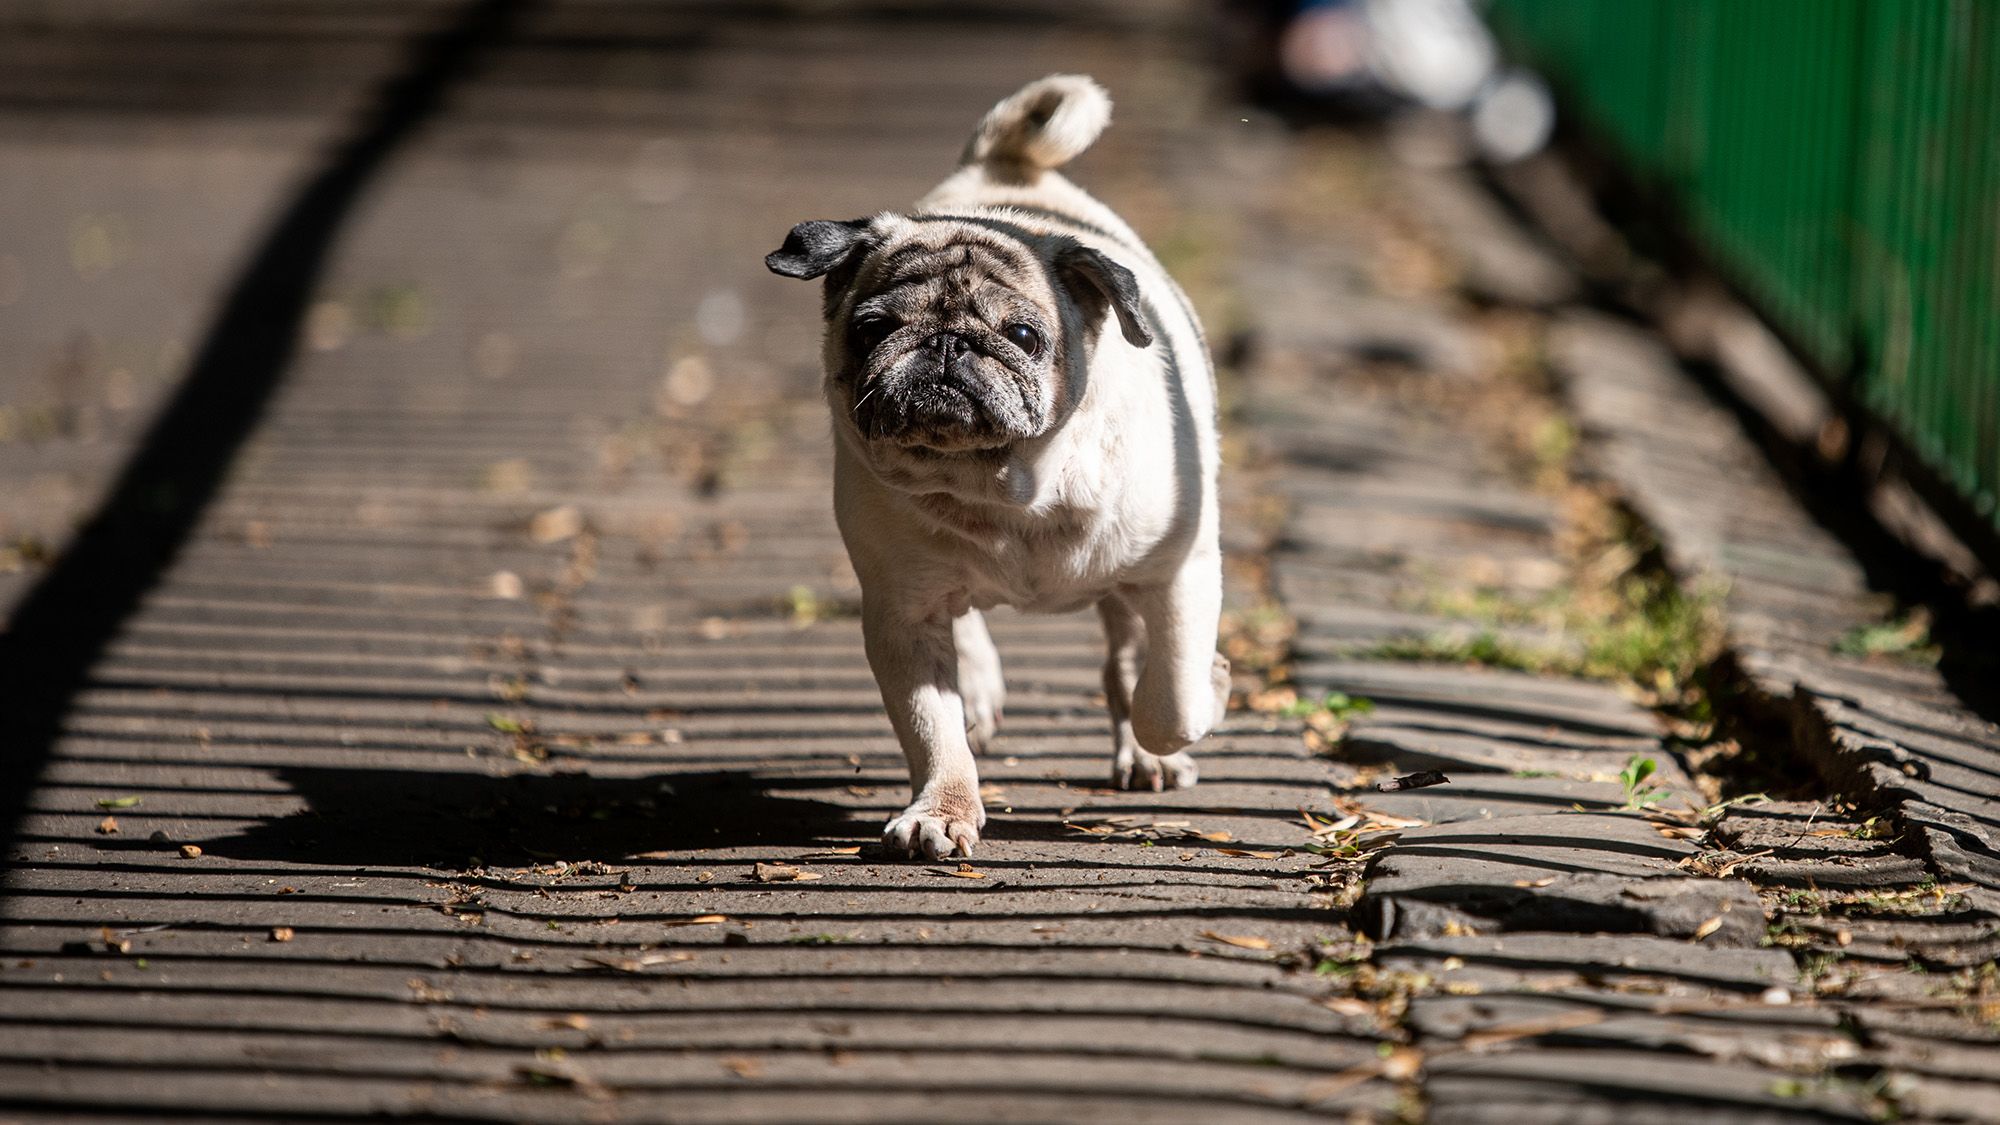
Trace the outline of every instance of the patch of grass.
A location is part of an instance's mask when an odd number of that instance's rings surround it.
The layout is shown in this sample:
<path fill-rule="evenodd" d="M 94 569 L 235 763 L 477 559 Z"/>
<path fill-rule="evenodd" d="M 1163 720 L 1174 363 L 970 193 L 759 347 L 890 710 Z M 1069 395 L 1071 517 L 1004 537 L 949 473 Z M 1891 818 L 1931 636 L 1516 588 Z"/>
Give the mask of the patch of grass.
<path fill-rule="evenodd" d="M 365 295 L 363 315 L 364 323 L 373 330 L 404 338 L 416 338 L 427 334 L 434 321 L 433 302 L 424 288 L 414 284 L 403 283 L 375 286 Z"/>
<path fill-rule="evenodd" d="M 1327 957 L 1319 959 L 1312 970 L 1317 976 L 1353 976 L 1367 959 L 1365 955 L 1356 954 L 1343 957 Z"/>
<path fill-rule="evenodd" d="M 1799 913 L 1815 915 L 1826 913 L 1827 905 L 1825 898 L 1817 890 L 1793 890 L 1785 893 L 1781 900 L 1787 910 Z"/>
<path fill-rule="evenodd" d="M 1816 983 L 1825 979 L 1842 960 L 1842 956 L 1838 951 L 1816 949 L 1805 953 L 1800 959 L 1800 973 L 1805 980 Z"/>
<path fill-rule="evenodd" d="M 1657 769 L 1657 762 L 1652 758 L 1633 755 L 1620 773 L 1619 778 L 1624 795 L 1623 809 L 1629 811 L 1642 810 L 1666 798 L 1669 792 L 1650 780 Z"/>
<path fill-rule="evenodd" d="M 1955 913 L 1966 908 L 1970 902 L 1963 893 L 1940 886 L 1933 880 L 1928 879 L 1912 887 L 1900 890 L 1881 889 L 1855 892 L 1843 897 L 1840 904 L 1849 907 L 1857 907 L 1874 914 L 1909 915 L 1923 915 Z"/>
<path fill-rule="evenodd" d="M 1764 945 L 1789 949 L 1805 948 L 1811 944 L 1811 939 L 1794 920 L 1784 919 L 1767 925 Z"/>
<path fill-rule="evenodd" d="M 1463 663 L 1540 675 L 1555 674 L 1627 684 L 1666 705 L 1680 706 L 1699 698 L 1698 677 L 1720 649 L 1720 628 L 1714 592 L 1688 593 L 1668 576 L 1638 573 L 1614 583 L 1603 597 L 1591 598 L 1570 591 L 1535 602 L 1511 601 L 1494 591 L 1477 591 L 1456 601 L 1433 601 L 1435 611 L 1450 612 L 1455 605 L 1463 617 L 1495 624 L 1537 624 L 1580 643 L 1573 646 L 1539 645 L 1512 639 L 1491 628 L 1463 637 L 1440 636 L 1390 640 L 1363 654 L 1378 659 Z"/>
<path fill-rule="evenodd" d="M 1323 716 L 1340 723 L 1351 722 L 1354 718 L 1371 713 L 1376 709 L 1372 700 L 1338 691 L 1329 691 L 1318 701 L 1300 699 L 1282 709 L 1279 714 L 1289 718 L 1308 718 Z"/>
<path fill-rule="evenodd" d="M 1940 657 L 1940 648 L 1931 642 L 1931 615 L 1922 607 L 1917 607 L 1892 620 L 1854 627 L 1838 639 L 1833 647 L 1837 654 L 1864 659 L 1886 659 L 1918 665 L 1935 665 Z"/>
<path fill-rule="evenodd" d="M 1720 647 L 1720 632 L 1714 594 L 1689 594 L 1667 575 L 1631 575 L 1618 584 L 1619 606 L 1603 620 L 1585 631 L 1584 676 L 1625 681 L 1673 700 L 1685 694 Z"/>
<path fill-rule="evenodd" d="M 1514 625 L 1539 626 L 1557 629 L 1563 626 L 1568 616 L 1571 591 L 1566 588 L 1558 588 L 1535 598 L 1526 598 L 1486 586 L 1433 590 L 1416 600 L 1416 608 L 1426 612 L 1491 626 Z"/>
<path fill-rule="evenodd" d="M 1539 674 L 1554 672 L 1569 673 L 1575 662 L 1558 651 L 1511 641 L 1489 629 L 1466 637 L 1438 636 L 1392 639 L 1362 651 L 1359 656 L 1369 659 L 1466 664 Z"/>
<path fill-rule="evenodd" d="M 1526 437 L 1527 450 L 1537 468 L 1546 474 L 1566 473 L 1580 441 L 1580 436 L 1574 423 L 1566 416 L 1552 413 L 1535 422 Z"/>
<path fill-rule="evenodd" d="M 860 611 L 859 603 L 855 601 L 822 595 L 812 587 L 805 585 L 795 585 L 775 601 L 776 609 L 788 618 L 795 628 L 806 628 L 820 622 L 838 619 L 858 618 Z"/>

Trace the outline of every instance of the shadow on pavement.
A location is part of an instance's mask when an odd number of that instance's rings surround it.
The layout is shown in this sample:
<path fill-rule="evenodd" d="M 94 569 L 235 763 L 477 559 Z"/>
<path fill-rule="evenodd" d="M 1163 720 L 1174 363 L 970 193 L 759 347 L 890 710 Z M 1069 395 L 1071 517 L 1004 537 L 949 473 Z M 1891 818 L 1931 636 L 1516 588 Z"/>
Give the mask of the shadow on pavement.
<path fill-rule="evenodd" d="M 449 26 L 415 43 L 408 70 L 383 84 L 351 139 L 339 147 L 279 216 L 223 302 L 181 384 L 140 442 L 99 508 L 53 567 L 19 604 L 0 647 L 0 826 L 10 839 L 61 729 L 64 716 L 104 646 L 181 550 L 284 375 L 296 350 L 303 315 L 341 226 L 369 183 L 403 142 L 441 107 L 446 90 L 465 75 L 482 49 L 500 37 L 533 0 L 473 0 Z"/>
<path fill-rule="evenodd" d="M 308 802 L 309 809 L 259 825 L 240 835 L 199 842 L 206 852 L 233 859 L 268 860 L 357 868 L 419 865 L 459 869 L 487 864 L 520 865 L 557 860 L 618 862 L 648 852 L 724 849 L 776 842 L 793 845 L 821 839 L 846 840 L 858 827 L 837 805 L 772 792 L 837 782 L 745 771 L 664 774 L 644 777 L 601 778 L 579 773 L 525 774 L 501 778 L 451 771 L 385 771 L 330 768 L 280 768 L 276 777 Z"/>

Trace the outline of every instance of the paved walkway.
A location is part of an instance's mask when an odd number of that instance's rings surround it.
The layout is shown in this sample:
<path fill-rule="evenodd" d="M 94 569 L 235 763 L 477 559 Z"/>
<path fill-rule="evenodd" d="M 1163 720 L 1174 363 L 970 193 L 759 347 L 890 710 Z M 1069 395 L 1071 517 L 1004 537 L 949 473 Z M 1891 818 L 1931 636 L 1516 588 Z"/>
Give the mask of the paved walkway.
<path fill-rule="evenodd" d="M 505 1120 L 850 1121 L 1021 1120 L 1788 1120 L 1992 1114 L 1991 917 L 1952 906 L 1928 851 L 1863 839 L 1862 816 L 1809 780 L 1722 839 L 1711 822 L 1640 815 L 1617 773 L 1645 757 L 1674 808 L 1715 799 L 1665 742 L 1662 716 L 1612 683 L 1491 667 L 1494 648 L 1570 650 L 1576 637 L 1511 608 L 1575 589 L 1596 508 L 1579 508 L 1561 407 L 1541 377 L 1542 313 L 1468 306 L 1457 284 L 1504 233 L 1464 234 L 1462 183 L 1398 171 L 1373 143 L 1285 132 L 1209 98 L 1201 22 L 1173 5 L 1064 6 L 1019 25 L 958 7 L 911 19 L 833 5 L 808 19 L 759 7 L 352 5 L 316 14 L 252 2 L 230 17 L 174 6 L 45 53 L 42 76 L 0 89 L 0 198 L 43 232 L 0 247 L 6 417 L 14 634 L 50 644 L 41 682 L 75 687 L 22 709 L 33 771 L 0 908 L 0 1120 L 406 1116 Z M 903 204 L 938 178 L 977 114 L 1026 75 L 1092 71 L 1119 99 L 1119 121 L 1076 171 L 1147 234 L 1229 342 L 1232 654 L 1291 686 L 1243 676 L 1245 707 L 1203 748 L 1201 786 L 1165 796 L 1103 789 L 1108 751 L 1094 619 L 997 617 L 1010 682 L 1007 730 L 983 769 L 992 824 L 970 864 L 891 861 L 872 845 L 905 784 L 850 612 L 856 592 L 830 519 L 810 290 L 766 277 L 759 258 L 794 220 Z M 1788 882 L 1747 865 L 1791 825 L 1838 827 L 1884 875 L 1871 929 L 1837 939 L 1845 898 L 1807 917 Z M 1891 991 L 1913 1018 L 1861 1033 L 1826 981 L 1851 941 L 1876 969 L 1933 986 Z M 100 523 L 44 564 L 110 489 L 114 511 L 187 538 L 156 575 Z M 187 482 L 226 467 L 214 493 L 148 504 L 116 475 L 141 442 Z M 219 38 L 242 57 L 205 75 L 180 72 L 142 44 Z M 1894 950 L 1904 915 L 1965 923 L 1915 961 Z M 113 71 L 155 92 L 136 106 L 88 102 Z M 216 397 L 176 400 L 162 429 L 144 430 L 190 367 Z M 1384 794 L 1377 782 L 1435 767 L 1449 785 Z M 1372 710 L 1285 707 L 1333 691 L 1368 699 Z M 330 147 L 370 105 L 387 106 L 357 145 Z"/>

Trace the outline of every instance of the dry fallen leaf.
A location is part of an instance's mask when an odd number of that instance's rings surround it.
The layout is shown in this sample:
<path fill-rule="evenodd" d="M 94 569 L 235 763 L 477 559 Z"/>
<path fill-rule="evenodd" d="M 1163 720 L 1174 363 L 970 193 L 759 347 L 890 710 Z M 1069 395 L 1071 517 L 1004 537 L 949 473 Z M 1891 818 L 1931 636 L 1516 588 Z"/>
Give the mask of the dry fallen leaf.
<path fill-rule="evenodd" d="M 752 878 L 759 882 L 811 881 L 823 878 L 821 874 L 804 871 L 791 865 L 782 863 L 766 863 L 758 862 L 753 865 Z"/>
<path fill-rule="evenodd" d="M 1449 779 L 1442 771 L 1426 770 L 1397 777 L 1385 782 L 1377 783 L 1375 789 L 1381 792 L 1391 792 L 1435 786 L 1449 783 Z"/>
<path fill-rule="evenodd" d="M 692 952 L 682 951 L 662 952 L 657 951 L 641 953 L 633 956 L 589 955 L 582 959 L 586 965 L 611 969 L 615 971 L 637 973 L 652 965 L 680 963 L 694 960 L 696 955 Z"/>
<path fill-rule="evenodd" d="M 1270 939 L 1254 936 L 1226 935 L 1211 931 L 1202 931 L 1201 936 L 1210 940 L 1241 948 L 1253 950 L 1269 950 L 1272 946 Z"/>
<path fill-rule="evenodd" d="M 557 542 L 574 537 L 583 529 L 582 513 L 573 505 L 562 505 L 538 513 L 531 519 L 530 534 L 536 543 L 545 544 Z"/>
<path fill-rule="evenodd" d="M 1233 839 L 1232 833 L 1226 830 L 1218 830 L 1210 832 L 1198 832 L 1194 834 L 1196 838 L 1212 842 L 1226 842 Z"/>
<path fill-rule="evenodd" d="M 738 1077 L 747 1080 L 753 1080 L 762 1076 L 764 1069 L 762 1062 L 753 1058 L 741 1057 L 730 1057 L 722 1060 L 722 1065 Z"/>
<path fill-rule="evenodd" d="M 1654 828 L 1659 834 L 1670 839 L 1693 840 L 1702 838 L 1707 834 L 1705 830 L 1700 828 L 1662 824 L 1655 824 Z"/>
<path fill-rule="evenodd" d="M 96 829 L 96 833 L 108 835 L 116 834 L 120 831 L 118 822 L 115 816 L 106 816 L 101 820 Z"/>
<path fill-rule="evenodd" d="M 294 930 L 287 926 L 278 926 L 271 929 L 269 936 L 269 941 L 281 943 L 292 941 L 295 935 Z"/>
<path fill-rule="evenodd" d="M 682 920 L 671 920 L 662 924 L 669 926 L 704 925 L 728 922 L 728 916 L 721 914 L 705 914 Z"/>
<path fill-rule="evenodd" d="M 1395 1081 L 1407 1081 L 1415 1079 L 1421 1072 L 1424 1059 L 1423 1052 L 1414 1047 L 1400 1046 L 1395 1048 L 1382 1061 L 1382 1076 Z"/>
<path fill-rule="evenodd" d="M 1272 859 L 1279 858 L 1283 853 L 1274 851 L 1248 850 L 1232 848 L 1220 848 L 1214 849 L 1217 853 L 1225 856 L 1264 859 Z"/>
<path fill-rule="evenodd" d="M 203 855 L 203 851 L 199 846 L 191 844 L 181 845 L 179 852 L 183 858 L 197 858 Z"/>
<path fill-rule="evenodd" d="M 1370 1016 L 1376 1012 L 1373 1003 L 1355 997 L 1343 996 L 1335 996 L 1320 1000 L 1320 1005 L 1339 1014 L 1352 1017 Z"/>
<path fill-rule="evenodd" d="M 1362 831 L 1402 829 L 1425 826 L 1427 822 L 1418 818 L 1403 817 L 1372 811 L 1366 813 L 1367 821 Z"/>
<path fill-rule="evenodd" d="M 1298 1096 L 1302 1104 L 1311 1105 L 1329 1100 L 1348 1090 L 1383 1074 L 1385 1063 L 1381 1060 L 1371 1060 L 1347 1069 L 1332 1077 L 1306 1086 Z"/>
<path fill-rule="evenodd" d="M 564 1029 L 569 1030 L 586 1030 L 591 1022 L 587 1017 L 578 1013 L 572 1013 L 566 1015 L 547 1018 L 541 1021 L 541 1026 L 547 1029 L 556 1030 Z"/>
<path fill-rule="evenodd" d="M 573 1088 L 588 1092 L 595 1096 L 606 1096 L 601 1086 L 582 1074 L 562 1066 L 537 1064 L 522 1064 L 514 1066 L 514 1073 L 524 1081 L 534 1086 Z"/>
<path fill-rule="evenodd" d="M 954 871 L 948 873 L 952 876 L 971 879 L 984 879 L 986 875 L 973 869 L 970 864 L 962 864 Z"/>
<path fill-rule="evenodd" d="M 1494 1027 L 1469 1033 L 1460 1040 L 1460 1047 L 1470 1051 L 1477 1051 L 1525 1038 L 1530 1038 L 1598 1023 L 1606 1019 L 1608 1014 L 1604 1009 L 1588 1008 L 1560 1013 L 1553 1016 Z"/>
<path fill-rule="evenodd" d="M 1363 818 L 1359 814 L 1344 816 L 1336 821 L 1322 822 L 1308 817 L 1307 822 L 1315 837 L 1324 837 L 1331 836 L 1354 829 L 1361 824 Z"/>
<path fill-rule="evenodd" d="M 1512 885 L 1522 888 L 1539 888 L 1546 887 L 1556 882 L 1556 877 L 1552 876 L 1534 880 L 1515 880 Z"/>
<path fill-rule="evenodd" d="M 1715 933 L 1721 928 L 1723 920 L 1721 916 L 1716 916 L 1708 919 L 1700 924 L 1694 932 L 1693 940 L 1698 942 Z"/>

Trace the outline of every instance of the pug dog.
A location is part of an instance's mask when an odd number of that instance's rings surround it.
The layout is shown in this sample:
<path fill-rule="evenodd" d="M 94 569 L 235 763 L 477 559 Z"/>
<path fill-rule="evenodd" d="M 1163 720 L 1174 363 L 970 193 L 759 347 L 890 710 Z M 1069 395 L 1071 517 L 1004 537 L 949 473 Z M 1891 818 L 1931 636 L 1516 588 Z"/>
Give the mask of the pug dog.
<path fill-rule="evenodd" d="M 883 831 L 890 849 L 935 859 L 972 854 L 985 822 L 975 761 L 1001 725 L 1004 691 L 1000 662 L 981 612 L 1001 604 L 1040 614 L 1097 608 L 1108 644 L 1102 679 L 1114 734 L 1110 776 L 1118 788 L 1178 789 L 1198 778 L 1189 749 L 1219 722 L 1229 696 L 1229 663 L 1215 651 L 1221 598 L 1214 376 L 1204 335 L 1189 301 L 1127 223 L 1056 170 L 1091 145 L 1110 121 L 1111 99 L 1091 78 L 1062 74 L 1035 81 L 998 103 L 980 122 L 953 173 L 907 212 L 799 223 L 765 262 L 777 275 L 824 280 L 824 385 L 836 437 L 833 488 L 836 517 L 861 587 L 866 654 L 909 768 L 914 799 Z"/>

